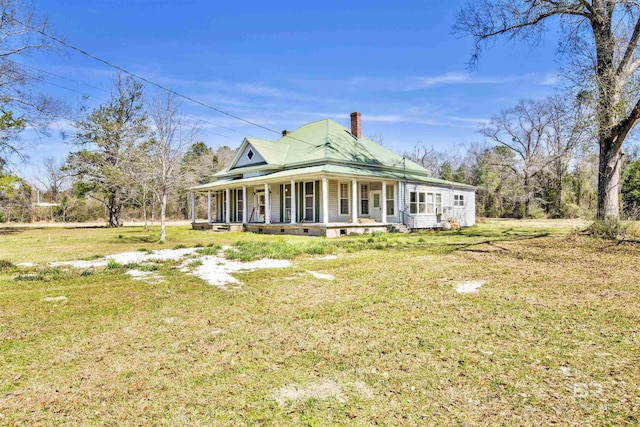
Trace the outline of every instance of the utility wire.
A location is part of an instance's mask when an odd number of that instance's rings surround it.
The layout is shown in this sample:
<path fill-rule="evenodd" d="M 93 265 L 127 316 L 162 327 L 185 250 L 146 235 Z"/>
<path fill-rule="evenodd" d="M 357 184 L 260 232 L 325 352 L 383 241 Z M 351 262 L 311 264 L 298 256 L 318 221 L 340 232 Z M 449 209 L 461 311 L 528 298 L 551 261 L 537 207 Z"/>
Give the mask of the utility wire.
<path fill-rule="evenodd" d="M 82 85 L 105 92 L 109 92 L 109 90 L 95 86 L 87 84 L 83 82 L 69 78 L 65 76 L 58 74 L 32 66 L 13 61 L 18 65 L 30 68 L 34 70 L 48 74 L 77 84 Z M 46 80 L 42 80 L 43 83 L 76 93 L 88 98 L 92 98 L 102 102 L 107 102 L 106 99 L 92 95 Z M 194 120 L 201 123 L 206 123 L 216 127 L 238 133 L 242 133 L 241 131 L 214 123 L 193 115 L 183 114 L 183 116 Z M 231 140 L 236 140 L 230 136 L 210 131 L 208 133 Z"/>
<path fill-rule="evenodd" d="M 82 49 L 68 43 L 61 39 L 51 35 L 40 29 L 36 28 L 21 21 L 12 16 L 3 13 L 2 18 L 12 20 L 31 30 L 36 32 L 66 47 L 76 51 L 84 55 L 115 69 L 132 76 L 146 83 L 185 99 L 189 101 L 227 116 L 246 123 L 263 129 L 273 133 L 280 134 L 280 132 L 259 124 L 206 104 L 189 96 L 179 93 L 172 89 L 150 80 L 94 55 Z"/>
<path fill-rule="evenodd" d="M 2 19 L 13 20 L 24 27 L 56 42 L 63 46 L 78 52 L 88 57 L 126 74 L 130 75 L 148 84 L 187 100 L 208 109 L 270 132 L 275 134 L 282 135 L 282 133 L 270 128 L 209 105 L 203 102 L 186 95 L 180 93 L 172 89 L 150 80 L 142 76 L 127 70 L 119 66 L 90 53 L 82 49 L 70 44 L 59 38 L 49 34 L 43 30 L 36 28 L 21 21 L 12 16 L 2 13 Z M 318 148 L 319 146 L 289 135 L 285 135 L 289 138 L 306 144 Z M 241 133 L 240 131 L 219 125 L 215 125 L 222 128 L 236 132 Z"/>

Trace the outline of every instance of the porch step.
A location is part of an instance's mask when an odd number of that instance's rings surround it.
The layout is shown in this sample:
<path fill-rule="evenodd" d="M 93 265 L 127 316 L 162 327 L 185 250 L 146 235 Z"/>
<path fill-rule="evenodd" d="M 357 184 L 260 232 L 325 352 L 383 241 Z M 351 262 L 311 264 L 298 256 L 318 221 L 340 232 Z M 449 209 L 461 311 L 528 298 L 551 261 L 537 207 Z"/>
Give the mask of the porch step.
<path fill-rule="evenodd" d="M 220 225 L 213 225 L 211 229 L 211 231 L 216 232 L 224 232 L 229 230 L 229 229 L 228 225 L 222 224 Z"/>
<path fill-rule="evenodd" d="M 388 224 L 387 228 L 389 232 L 394 233 L 400 233 L 407 234 L 411 233 L 411 231 L 406 225 L 399 223 L 390 223 L 392 224 Z"/>

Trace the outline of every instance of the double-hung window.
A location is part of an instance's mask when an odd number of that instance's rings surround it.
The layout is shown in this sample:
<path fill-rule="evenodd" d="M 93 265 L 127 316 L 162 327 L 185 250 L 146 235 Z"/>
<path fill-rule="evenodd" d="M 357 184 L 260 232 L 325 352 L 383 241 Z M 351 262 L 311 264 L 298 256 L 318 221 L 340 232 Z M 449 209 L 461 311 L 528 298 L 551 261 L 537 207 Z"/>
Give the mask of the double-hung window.
<path fill-rule="evenodd" d="M 360 204 L 361 208 L 360 209 L 360 213 L 364 215 L 368 215 L 369 213 L 369 188 L 368 184 L 362 184 L 360 188 Z"/>
<path fill-rule="evenodd" d="M 392 184 L 391 186 L 387 186 L 386 191 L 386 209 L 387 215 L 391 216 L 395 215 L 395 201 L 394 188 L 395 188 Z"/>
<path fill-rule="evenodd" d="M 350 215 L 350 185 L 347 183 L 339 183 L 339 211 L 340 215 Z"/>
<path fill-rule="evenodd" d="M 314 202 L 314 182 L 304 182 L 304 221 L 314 221 L 314 207 L 315 209 Z"/>

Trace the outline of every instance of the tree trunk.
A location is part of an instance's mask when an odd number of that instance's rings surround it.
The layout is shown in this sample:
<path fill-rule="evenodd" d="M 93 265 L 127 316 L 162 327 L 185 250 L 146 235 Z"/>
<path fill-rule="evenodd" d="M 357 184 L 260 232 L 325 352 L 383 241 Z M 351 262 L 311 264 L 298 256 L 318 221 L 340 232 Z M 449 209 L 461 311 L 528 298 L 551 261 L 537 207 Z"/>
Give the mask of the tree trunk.
<path fill-rule="evenodd" d="M 622 160 L 622 153 L 621 144 L 615 144 L 608 141 L 600 143 L 598 187 L 597 219 L 602 220 L 609 218 L 619 219 L 619 205 L 620 183 Z"/>
<path fill-rule="evenodd" d="M 120 206 L 118 206 L 117 197 L 116 193 L 112 193 L 109 197 L 108 206 L 109 216 L 109 220 L 108 227 L 113 227 L 111 228 L 119 227 L 119 220 Z"/>
<path fill-rule="evenodd" d="M 165 220 L 166 210 L 167 198 L 166 193 L 163 193 L 161 199 L 161 216 L 160 223 L 161 221 L 160 234 L 160 241 L 163 242 L 166 240 L 166 227 Z"/>

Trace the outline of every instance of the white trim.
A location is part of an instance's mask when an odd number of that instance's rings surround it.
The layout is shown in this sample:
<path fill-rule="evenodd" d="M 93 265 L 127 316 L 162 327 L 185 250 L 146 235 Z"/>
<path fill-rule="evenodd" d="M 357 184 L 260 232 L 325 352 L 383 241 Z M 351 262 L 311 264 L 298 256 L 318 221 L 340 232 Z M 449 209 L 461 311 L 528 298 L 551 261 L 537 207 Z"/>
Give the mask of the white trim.
<path fill-rule="evenodd" d="M 291 180 L 290 184 L 291 186 L 291 219 L 290 217 L 291 224 L 296 224 L 297 209 L 296 202 L 296 189 L 295 191 L 296 184 L 294 180 Z"/>
<path fill-rule="evenodd" d="M 352 194 L 351 198 L 352 204 L 351 202 L 352 210 L 351 208 L 352 219 L 352 223 L 355 224 L 357 223 L 358 215 L 358 196 L 357 198 L 358 190 L 358 183 L 356 179 L 352 179 Z"/>
<path fill-rule="evenodd" d="M 225 192 L 225 223 L 229 223 L 231 222 L 230 213 L 230 189 L 226 187 Z"/>
<path fill-rule="evenodd" d="M 269 187 L 267 183 L 264 184 L 265 194 L 265 224 L 269 224 L 271 223 L 270 212 L 270 208 L 271 208 L 270 204 L 270 200 Z"/>
<path fill-rule="evenodd" d="M 322 215 L 322 222 L 325 224 L 329 224 L 329 208 L 328 204 L 329 200 L 328 191 L 328 183 L 327 179 L 324 175 L 322 178 Z"/>
<path fill-rule="evenodd" d="M 381 222 L 383 223 L 387 223 L 387 199 L 386 201 L 387 193 L 387 189 L 386 182 L 382 181 L 381 200 Z"/>
<path fill-rule="evenodd" d="M 207 206 L 207 223 L 210 224 L 212 223 L 211 201 L 211 191 L 208 191 L 207 194 L 208 197 L 207 198 L 208 203 Z"/>
<path fill-rule="evenodd" d="M 246 224 L 248 222 L 247 215 L 247 188 L 246 186 L 242 186 L 242 202 L 243 206 L 242 211 L 242 224 Z"/>

